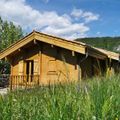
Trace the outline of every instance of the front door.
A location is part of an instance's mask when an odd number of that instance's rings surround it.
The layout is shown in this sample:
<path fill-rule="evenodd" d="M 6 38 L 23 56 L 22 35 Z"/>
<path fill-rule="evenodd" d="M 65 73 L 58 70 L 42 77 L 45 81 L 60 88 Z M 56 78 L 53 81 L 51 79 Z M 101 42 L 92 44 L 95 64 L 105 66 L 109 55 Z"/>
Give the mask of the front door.
<path fill-rule="evenodd" d="M 34 61 L 32 60 L 27 60 L 26 63 L 26 78 L 28 83 L 29 83 L 33 82 L 33 78 L 34 70 Z"/>

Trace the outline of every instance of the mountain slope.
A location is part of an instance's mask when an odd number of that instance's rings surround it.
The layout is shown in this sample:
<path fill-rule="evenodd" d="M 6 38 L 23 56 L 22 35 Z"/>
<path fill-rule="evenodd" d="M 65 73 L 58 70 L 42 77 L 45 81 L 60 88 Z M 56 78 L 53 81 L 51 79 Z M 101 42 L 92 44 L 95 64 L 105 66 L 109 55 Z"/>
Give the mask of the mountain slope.
<path fill-rule="evenodd" d="M 94 38 L 79 38 L 75 40 L 78 41 L 86 43 L 95 47 L 101 48 L 116 52 L 120 52 L 120 37 L 98 37 Z"/>

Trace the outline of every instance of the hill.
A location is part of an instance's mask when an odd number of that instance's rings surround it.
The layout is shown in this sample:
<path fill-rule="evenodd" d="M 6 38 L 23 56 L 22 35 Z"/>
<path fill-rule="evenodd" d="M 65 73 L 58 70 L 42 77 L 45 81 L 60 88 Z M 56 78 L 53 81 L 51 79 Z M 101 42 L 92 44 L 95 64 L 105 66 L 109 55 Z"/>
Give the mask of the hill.
<path fill-rule="evenodd" d="M 95 47 L 101 48 L 116 52 L 120 52 L 120 37 L 98 37 L 94 38 L 79 38 L 75 40 L 78 41 L 86 43 Z"/>

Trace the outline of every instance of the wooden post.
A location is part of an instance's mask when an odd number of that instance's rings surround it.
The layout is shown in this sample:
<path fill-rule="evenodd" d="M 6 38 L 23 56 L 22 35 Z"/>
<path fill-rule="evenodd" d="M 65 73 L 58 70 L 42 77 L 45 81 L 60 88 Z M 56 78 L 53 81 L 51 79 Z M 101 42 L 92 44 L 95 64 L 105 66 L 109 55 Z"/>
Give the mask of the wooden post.
<path fill-rule="evenodd" d="M 115 71 L 113 70 L 115 70 L 112 65 L 112 59 L 111 58 L 107 59 L 109 60 L 108 71 L 107 69 L 108 73 L 107 72 L 108 76 L 110 76 L 114 75 Z"/>
<path fill-rule="evenodd" d="M 34 40 L 34 44 L 37 44 L 37 42 L 35 38 Z"/>
<path fill-rule="evenodd" d="M 107 69 L 106 76 L 110 76 L 111 66 L 111 61 L 108 57 L 107 62 Z"/>
<path fill-rule="evenodd" d="M 81 81 L 81 70 L 80 63 L 81 61 L 79 56 L 77 56 L 77 60 L 78 72 L 78 81 Z"/>
<path fill-rule="evenodd" d="M 72 56 L 75 56 L 75 52 L 73 50 L 72 52 Z"/>
<path fill-rule="evenodd" d="M 52 49 L 54 46 L 52 43 L 51 45 Z"/>
<path fill-rule="evenodd" d="M 81 69 L 79 64 L 78 67 L 78 81 L 81 81 Z"/>
<path fill-rule="evenodd" d="M 18 50 L 20 53 L 21 49 L 21 48 L 19 48 Z"/>
<path fill-rule="evenodd" d="M 43 45 L 40 45 L 39 58 L 39 75 L 41 75 L 37 77 L 39 77 L 38 81 L 40 81 L 38 82 L 40 86 L 40 83 L 42 80 L 42 55 L 43 49 Z"/>

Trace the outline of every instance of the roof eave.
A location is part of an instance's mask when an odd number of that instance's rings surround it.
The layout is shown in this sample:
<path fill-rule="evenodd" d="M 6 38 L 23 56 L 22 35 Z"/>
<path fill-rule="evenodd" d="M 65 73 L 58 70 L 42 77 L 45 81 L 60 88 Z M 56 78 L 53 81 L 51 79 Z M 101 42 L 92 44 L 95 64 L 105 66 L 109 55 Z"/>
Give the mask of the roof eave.
<path fill-rule="evenodd" d="M 88 51 L 87 49 L 89 55 L 96 58 L 100 59 L 104 59 L 108 58 L 108 56 L 102 52 L 101 52 L 98 50 L 97 50 L 90 46 L 87 46 Z"/>

